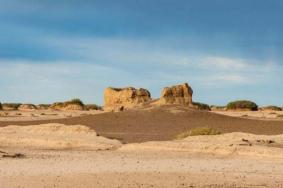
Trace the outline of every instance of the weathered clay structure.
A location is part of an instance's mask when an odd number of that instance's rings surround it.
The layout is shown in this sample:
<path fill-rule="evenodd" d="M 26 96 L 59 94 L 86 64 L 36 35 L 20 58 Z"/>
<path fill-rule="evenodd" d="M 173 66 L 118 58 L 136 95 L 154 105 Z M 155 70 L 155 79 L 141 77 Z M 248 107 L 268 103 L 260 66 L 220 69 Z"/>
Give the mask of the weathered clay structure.
<path fill-rule="evenodd" d="M 138 89 L 132 87 L 122 88 L 112 88 L 110 87 L 105 90 L 104 95 L 104 109 L 107 110 L 121 111 L 126 108 L 130 108 L 150 101 L 151 100 L 151 96 L 149 91 L 145 89 L 142 88 Z"/>
<path fill-rule="evenodd" d="M 161 97 L 159 101 L 160 104 L 168 104 L 187 105 L 191 105 L 193 104 L 192 99 L 193 91 L 191 87 L 186 83 L 185 83 L 181 85 L 177 85 L 170 87 L 165 87 L 162 92 L 161 95 Z"/>

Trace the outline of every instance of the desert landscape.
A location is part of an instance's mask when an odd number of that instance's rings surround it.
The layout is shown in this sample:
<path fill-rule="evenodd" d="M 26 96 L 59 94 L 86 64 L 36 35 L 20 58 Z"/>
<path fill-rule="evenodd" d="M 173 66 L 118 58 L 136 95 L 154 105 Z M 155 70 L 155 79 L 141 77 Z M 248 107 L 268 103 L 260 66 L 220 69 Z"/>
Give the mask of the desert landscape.
<path fill-rule="evenodd" d="M 283 188 L 283 23 L 283 0 L 80 0 L 0 0 L 0 188 Z"/>
<path fill-rule="evenodd" d="M 1 104 L 0 119 L 0 187 L 283 187 L 283 127 L 282 108 L 273 106 L 265 107 L 259 107 L 253 102 L 244 100 L 231 102 L 225 107 L 211 106 L 193 101 L 193 89 L 186 83 L 163 88 L 159 99 L 152 99 L 149 91 L 145 89 L 127 88 L 106 88 L 104 94 L 104 106 L 93 105 L 86 105 L 79 99 L 48 105 L 18 104 Z"/>

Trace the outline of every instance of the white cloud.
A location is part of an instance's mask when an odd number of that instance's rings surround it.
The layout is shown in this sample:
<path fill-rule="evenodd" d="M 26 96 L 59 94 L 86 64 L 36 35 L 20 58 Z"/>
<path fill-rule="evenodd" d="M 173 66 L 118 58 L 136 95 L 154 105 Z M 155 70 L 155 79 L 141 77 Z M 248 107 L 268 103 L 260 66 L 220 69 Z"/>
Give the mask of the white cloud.
<path fill-rule="evenodd" d="M 165 47 L 151 45 L 152 43 L 148 41 L 133 40 L 129 39 L 81 38 L 68 39 L 64 38 L 50 38 L 48 37 L 40 42 L 52 49 L 67 56 L 61 60 L 51 60 L 48 62 L 38 62 L 30 60 L 0 60 L 0 82 L 1 88 L 0 101 L 36 102 L 35 103 L 60 101 L 75 97 L 80 97 L 87 102 L 91 102 L 102 103 L 104 88 L 109 86 L 122 87 L 129 86 L 149 88 L 153 92 L 153 96 L 158 97 L 162 87 L 177 83 L 188 82 L 197 90 L 207 90 L 215 88 L 225 88 L 232 85 L 237 86 L 268 84 L 279 78 L 283 70 L 278 64 L 272 61 L 257 61 L 252 59 L 234 58 L 223 56 L 213 56 L 209 55 L 197 56 L 188 55 L 186 51 L 180 51 Z M 72 62 L 67 60 L 72 58 Z"/>
<path fill-rule="evenodd" d="M 200 65 L 204 67 L 208 67 L 210 68 L 212 67 L 218 69 L 228 70 L 232 70 L 234 71 L 246 69 L 250 67 L 250 65 L 247 60 L 241 59 L 235 59 L 223 57 L 205 57 L 200 63 Z"/>

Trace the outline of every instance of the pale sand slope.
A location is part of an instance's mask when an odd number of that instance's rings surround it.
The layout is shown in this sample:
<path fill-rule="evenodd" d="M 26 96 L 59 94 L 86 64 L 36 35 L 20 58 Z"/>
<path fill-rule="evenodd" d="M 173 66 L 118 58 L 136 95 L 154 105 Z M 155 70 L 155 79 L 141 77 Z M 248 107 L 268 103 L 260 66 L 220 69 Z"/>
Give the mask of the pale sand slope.
<path fill-rule="evenodd" d="M 120 141 L 108 139 L 97 135 L 95 131 L 85 126 L 79 125 L 74 125 L 68 126 L 61 124 L 48 124 L 25 126 L 18 126 L 12 125 L 5 127 L 0 128 L 0 146 L 5 147 L 24 147 L 28 148 L 49 149 L 77 149 L 98 150 L 102 150 L 115 148 L 121 145 Z"/>
<path fill-rule="evenodd" d="M 215 110 L 217 111 L 212 111 L 210 112 L 215 113 L 229 116 L 236 117 L 240 117 L 254 119 L 271 120 L 269 119 L 276 120 L 283 120 L 283 111 L 267 111 L 269 110 L 263 111 L 219 111 Z"/>
<path fill-rule="evenodd" d="M 259 157 L 278 158 L 283 159 L 283 135 L 268 136 L 264 135 L 256 135 L 244 133 L 227 133 L 227 134 L 207 136 L 194 136 L 188 137 L 182 140 L 166 141 L 156 141 L 141 143 L 132 144 L 128 144 L 123 146 L 118 150 L 125 151 L 135 151 L 139 150 L 150 151 L 176 151 L 194 153 L 208 154 L 221 155 L 242 155 L 254 157 Z"/>
<path fill-rule="evenodd" d="M 96 187 L 194 187 L 283 187 L 283 165 L 282 150 L 283 135 L 273 136 L 258 136 L 249 134 L 235 133 L 213 136 L 201 136 L 189 137 L 183 140 L 122 145 L 117 141 L 98 137 L 95 132 L 84 126 L 69 126 L 54 124 L 21 127 L 13 126 L 0 128 L 0 150 L 10 153 L 24 153 L 26 158 L 0 158 L 0 187 L 8 188 L 19 187 L 35 188 L 40 187 L 77 187 L 81 188 Z M 108 151 L 96 151 L 102 149 L 113 149 Z M 270 140 L 276 143 L 263 143 Z M 250 141 L 242 141 L 243 138 Z"/>
<path fill-rule="evenodd" d="M 92 115 L 104 113 L 106 112 L 99 110 L 97 110 L 81 111 L 77 110 L 63 110 L 65 111 L 59 110 L 29 110 L 31 111 L 25 110 L 7 110 L 5 111 L 0 111 L 0 121 L 31 121 L 46 120 L 50 120 L 66 118 L 77 117 L 82 117 L 88 115 Z"/>

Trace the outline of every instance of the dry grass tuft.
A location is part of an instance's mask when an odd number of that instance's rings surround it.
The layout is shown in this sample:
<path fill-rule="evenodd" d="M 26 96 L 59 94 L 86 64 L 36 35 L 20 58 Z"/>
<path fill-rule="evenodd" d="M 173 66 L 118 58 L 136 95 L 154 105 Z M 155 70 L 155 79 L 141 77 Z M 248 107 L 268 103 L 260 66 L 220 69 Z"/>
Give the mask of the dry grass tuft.
<path fill-rule="evenodd" d="M 189 131 L 185 132 L 182 133 L 177 135 L 176 138 L 177 139 L 183 139 L 189 136 L 193 136 L 206 135 L 218 135 L 222 133 L 218 130 L 213 128 L 205 127 L 197 127 L 199 128 L 195 128 Z"/>

